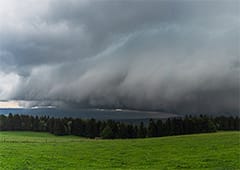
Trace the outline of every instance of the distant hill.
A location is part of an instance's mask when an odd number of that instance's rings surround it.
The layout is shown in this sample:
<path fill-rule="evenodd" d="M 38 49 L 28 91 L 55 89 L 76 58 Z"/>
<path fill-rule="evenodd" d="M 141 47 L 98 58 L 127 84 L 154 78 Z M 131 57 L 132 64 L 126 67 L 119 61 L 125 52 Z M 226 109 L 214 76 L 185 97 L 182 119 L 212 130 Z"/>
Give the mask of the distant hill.
<path fill-rule="evenodd" d="M 163 112 L 145 111 L 130 110 L 126 110 L 116 109 L 117 110 L 109 109 L 88 109 L 68 110 L 63 110 L 52 108 L 40 108 L 36 109 L 0 109 L 0 114 L 10 114 L 8 113 L 16 114 L 23 114 L 36 115 L 41 116 L 46 115 L 54 117 L 68 117 L 81 118 L 86 119 L 93 118 L 101 120 L 108 119 L 120 120 L 124 120 L 133 119 L 133 120 L 138 119 L 151 119 L 149 118 L 158 119 L 164 119 L 172 117 L 177 117 L 180 115 Z"/>

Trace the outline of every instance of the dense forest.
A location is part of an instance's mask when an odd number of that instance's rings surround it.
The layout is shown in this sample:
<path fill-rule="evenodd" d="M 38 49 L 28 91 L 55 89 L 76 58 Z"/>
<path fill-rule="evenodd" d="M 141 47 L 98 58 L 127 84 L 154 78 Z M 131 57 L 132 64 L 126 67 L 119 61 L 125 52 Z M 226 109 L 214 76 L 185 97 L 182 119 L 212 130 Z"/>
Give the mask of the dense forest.
<path fill-rule="evenodd" d="M 187 134 L 200 133 L 210 132 L 214 132 L 218 130 L 240 130 L 240 121 L 239 117 L 227 117 L 223 116 L 217 117 L 210 117 L 205 115 L 195 116 L 188 115 L 184 117 L 173 118 L 164 120 L 156 120 L 150 119 L 148 124 L 142 123 L 138 125 L 129 124 L 111 120 L 103 121 L 92 119 L 87 120 L 83 120 L 78 118 L 57 118 L 45 116 L 37 117 L 39 116 L 35 116 L 12 114 L 7 115 L 9 116 L 0 115 L 0 131 L 28 131 L 49 132 L 56 135 L 73 135 L 91 138 L 98 138 L 98 137 L 106 139 L 123 138 L 134 138 L 157 137 L 175 135 Z"/>

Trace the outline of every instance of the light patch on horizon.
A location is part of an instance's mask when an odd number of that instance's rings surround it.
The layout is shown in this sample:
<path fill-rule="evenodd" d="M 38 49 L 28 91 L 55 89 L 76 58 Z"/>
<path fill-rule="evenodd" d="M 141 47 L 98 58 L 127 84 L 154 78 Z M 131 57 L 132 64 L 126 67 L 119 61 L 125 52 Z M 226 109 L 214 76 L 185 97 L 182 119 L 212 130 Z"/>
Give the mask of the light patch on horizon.
<path fill-rule="evenodd" d="M 19 102 L 15 101 L 0 101 L 0 108 L 6 108 L 4 109 L 9 108 L 22 108 L 19 104 Z"/>

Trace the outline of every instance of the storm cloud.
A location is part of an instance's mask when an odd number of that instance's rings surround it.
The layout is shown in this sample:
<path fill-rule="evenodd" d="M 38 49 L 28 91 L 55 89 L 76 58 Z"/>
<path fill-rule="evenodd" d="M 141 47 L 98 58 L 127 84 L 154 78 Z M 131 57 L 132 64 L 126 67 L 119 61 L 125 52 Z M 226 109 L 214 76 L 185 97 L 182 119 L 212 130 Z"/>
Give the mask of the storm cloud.
<path fill-rule="evenodd" d="M 173 111 L 187 113 L 210 113 L 239 112 L 240 96 L 240 47 L 239 43 L 240 23 L 240 4 L 237 0 L 224 1 L 163 1 L 123 0 L 119 1 L 107 0 L 79 0 L 45 0 L 38 2 L 31 0 L 18 1 L 14 0 L 0 1 L 0 100 L 18 100 L 25 106 L 52 106 L 72 108 L 91 107 L 123 108 Z M 28 100 L 28 104 L 23 103 Z"/>

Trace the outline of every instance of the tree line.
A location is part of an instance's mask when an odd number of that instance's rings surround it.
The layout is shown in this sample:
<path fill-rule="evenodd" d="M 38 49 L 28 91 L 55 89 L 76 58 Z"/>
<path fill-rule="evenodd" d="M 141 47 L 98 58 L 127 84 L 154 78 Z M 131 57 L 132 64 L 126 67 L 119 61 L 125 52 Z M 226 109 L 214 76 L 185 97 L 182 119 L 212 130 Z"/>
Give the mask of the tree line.
<path fill-rule="evenodd" d="M 6 115 L 0 115 L 0 131 L 30 131 L 45 132 L 49 132 L 55 135 L 73 135 L 91 138 L 96 138 L 98 137 L 106 139 L 125 138 L 134 138 L 157 137 L 174 135 L 189 134 L 198 133 L 215 132 L 218 130 L 240 130 L 240 120 L 238 116 L 234 117 L 231 116 L 229 117 L 222 116 L 218 117 L 210 117 L 206 115 L 194 116 L 188 115 L 184 117 L 171 118 L 164 120 L 156 120 L 150 119 L 147 125 L 142 122 L 138 125 L 129 124 L 111 120 L 103 121 L 92 119 L 85 120 L 78 118 L 57 118 L 46 116 L 42 116 L 40 117 L 36 116 L 13 114 Z"/>

